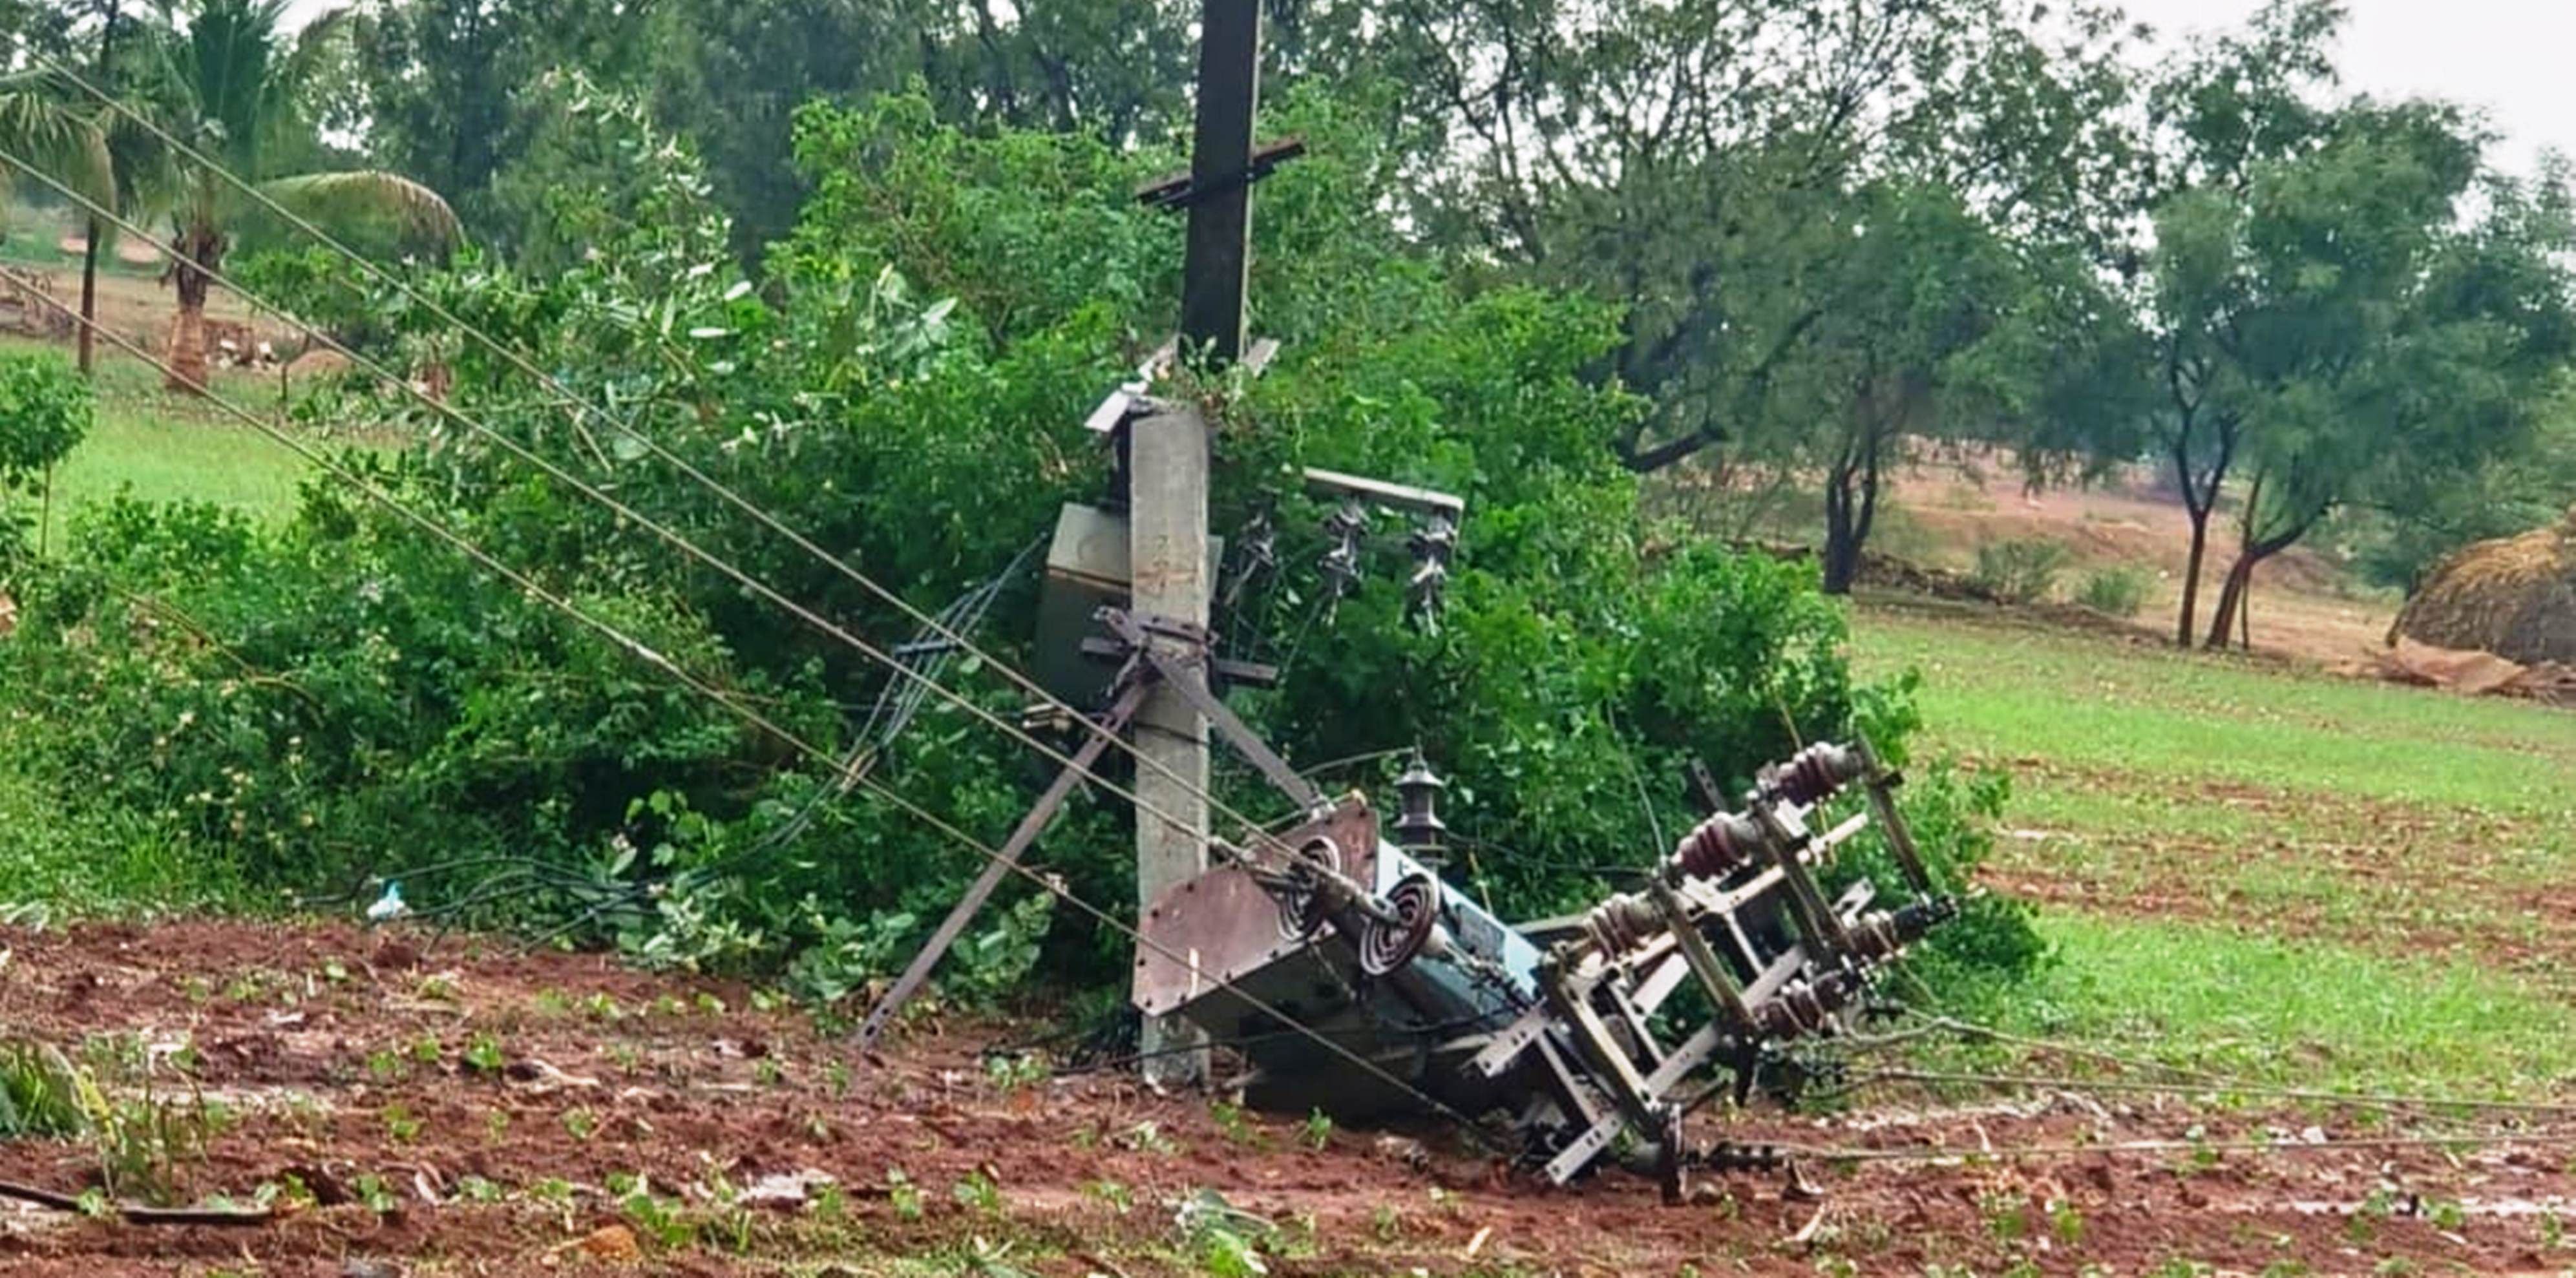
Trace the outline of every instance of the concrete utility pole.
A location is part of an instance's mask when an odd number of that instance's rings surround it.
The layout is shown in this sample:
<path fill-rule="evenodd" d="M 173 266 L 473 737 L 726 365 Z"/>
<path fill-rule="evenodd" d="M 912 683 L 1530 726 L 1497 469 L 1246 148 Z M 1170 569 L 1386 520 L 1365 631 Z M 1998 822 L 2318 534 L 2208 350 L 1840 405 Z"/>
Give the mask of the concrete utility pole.
<path fill-rule="evenodd" d="M 1183 354 L 1209 370 L 1239 358 L 1245 346 L 1245 300 L 1260 36 L 1259 0 L 1206 0 L 1203 11 L 1181 328 Z M 1206 628 L 1214 569 L 1208 555 L 1209 430 L 1206 422 L 1189 406 L 1171 406 L 1130 424 L 1130 506 L 1132 597 L 1136 614 Z M 1206 869 L 1209 765 L 1208 722 L 1186 699 L 1166 687 L 1151 691 L 1136 721 L 1137 870 L 1140 907 L 1166 888 Z M 1148 1079 L 1174 1085 L 1196 1082 L 1206 1073 L 1205 1052 L 1183 1050 L 1204 1037 L 1175 1018 L 1153 1018 L 1144 1023 L 1142 1041 Z M 1159 635 L 1151 641 L 1198 663 L 1206 654 Z"/>

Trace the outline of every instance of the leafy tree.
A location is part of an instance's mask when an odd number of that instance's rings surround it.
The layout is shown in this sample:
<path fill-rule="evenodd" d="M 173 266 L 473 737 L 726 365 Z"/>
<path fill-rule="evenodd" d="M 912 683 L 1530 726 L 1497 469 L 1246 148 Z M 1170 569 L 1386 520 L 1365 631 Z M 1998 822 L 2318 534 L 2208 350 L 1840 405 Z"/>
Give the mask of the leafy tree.
<path fill-rule="evenodd" d="M 2173 466 L 2193 527 L 2176 638 L 2190 643 L 2208 521 L 2232 476 L 2245 477 L 2238 545 L 2206 637 L 2212 647 L 2229 641 L 2257 565 L 2298 542 L 2338 507 L 2435 467 L 2468 467 L 2524 447 L 2571 348 L 2568 282 L 2557 260 L 2570 244 L 2563 192 L 2505 182 L 2481 170 L 2483 141 L 2454 110 L 2434 104 L 2316 103 L 2315 82 L 2327 66 L 2314 47 L 2333 30 L 2329 5 L 2275 6 L 2249 39 L 2206 48 L 2159 92 L 2174 107 L 2185 185 L 2156 210 L 2148 297 L 2168 406 L 2158 444 Z"/>
<path fill-rule="evenodd" d="M 136 129 L 67 77 L 52 73 L 22 72 L 0 81 L 0 143 L 84 196 L 124 215 L 136 211 L 138 166 L 151 149 Z M 86 78 L 112 94 L 125 87 L 114 52 L 125 27 L 126 0 L 97 0 L 90 6 L 42 6 L 40 22 L 17 10 L 0 10 L 0 20 L 21 31 L 20 37 L 34 52 L 63 64 L 95 60 Z M 79 367 L 87 375 L 94 363 L 97 270 L 102 248 L 114 235 L 114 224 L 94 214 L 87 216 L 80 302 Z M 84 20 L 95 16 L 94 31 Z"/>
<path fill-rule="evenodd" d="M 1391 77 L 1417 86 L 1409 111 L 1445 122 L 1447 132 L 1417 164 L 1415 218 L 1433 239 L 1497 257 L 1556 287 L 1598 293 L 1624 305 L 1623 336 L 1607 366 L 1657 408 L 1614 443 L 1625 464 L 1643 472 L 1670 466 L 1762 423 L 1822 323 L 1867 299 L 1847 299 L 1812 283 L 1877 250 L 1847 237 L 1856 196 L 1880 180 L 1943 185 L 1981 222 L 2021 238 L 2077 244 L 2097 222 L 2090 208 L 2125 191 L 2127 150 L 2118 122 L 2129 79 L 2118 56 L 2123 36 L 2111 12 L 2082 6 L 2055 14 L 1988 1 L 1937 6 L 1890 0 L 1845 4 L 1691 0 L 1679 4 L 1590 6 L 1555 0 L 1482 0 L 1456 6 L 1394 10 L 1379 58 Z"/>
<path fill-rule="evenodd" d="M 49 483 L 53 468 L 79 444 L 91 425 L 94 408 L 89 386 L 60 360 L 49 355 L 18 355 L 0 358 L 0 503 L 18 495 L 42 492 Z M 10 508 L 0 520 L 0 552 L 16 553 L 24 537 L 18 511 Z"/>
<path fill-rule="evenodd" d="M 2562 395 L 2552 400 L 2531 445 L 2518 451 L 2461 458 L 2428 457 L 2385 478 L 2339 513 L 2321 539 L 2351 547 L 2355 566 L 2370 582 L 2412 592 L 2437 562 L 2467 544 L 2524 533 L 2560 519 L 2576 496 L 2576 424 Z"/>
<path fill-rule="evenodd" d="M 324 14 L 290 37 L 284 28 L 288 0 L 198 0 L 177 28 L 151 32 L 146 106 L 160 125 L 205 162 L 170 149 L 153 156 L 154 167 L 135 184 L 170 215 L 175 253 L 170 273 L 180 303 L 169 346 L 170 388 L 195 392 L 205 385 L 207 355 L 203 316 L 213 272 L 221 270 L 246 204 L 226 174 L 258 183 L 267 196 L 316 219 L 343 224 L 371 219 L 391 223 L 414 243 L 444 245 L 459 234 L 454 213 L 434 191 L 409 179 L 374 170 L 279 175 L 273 156 L 311 147 L 311 121 L 320 72 L 342 32 L 345 10 Z"/>
<path fill-rule="evenodd" d="M 1842 245 L 1802 284 L 1823 302 L 1772 380 L 1770 410 L 1741 431 L 1740 451 L 1821 472 L 1824 489 L 1823 583 L 1828 594 L 1848 592 L 1874 524 L 1886 477 L 1918 443 L 1944 439 L 2026 443 L 2034 467 L 2084 413 L 2106 414 L 2117 392 L 2103 382 L 2120 371 L 2086 356 L 2120 321 L 2078 263 L 2060 254 L 2016 248 L 1970 213 L 1946 185 L 1884 182 L 1854 193 L 1829 228 Z"/>
<path fill-rule="evenodd" d="M 604 84 L 623 84 L 634 78 L 644 47 L 636 15 L 617 0 L 375 0 L 352 13 L 347 26 L 368 155 L 379 165 L 412 177 L 446 196 L 477 235 L 514 247 L 518 223 L 491 206 L 494 177 L 535 145 L 526 95 L 556 70 L 574 70 Z"/>

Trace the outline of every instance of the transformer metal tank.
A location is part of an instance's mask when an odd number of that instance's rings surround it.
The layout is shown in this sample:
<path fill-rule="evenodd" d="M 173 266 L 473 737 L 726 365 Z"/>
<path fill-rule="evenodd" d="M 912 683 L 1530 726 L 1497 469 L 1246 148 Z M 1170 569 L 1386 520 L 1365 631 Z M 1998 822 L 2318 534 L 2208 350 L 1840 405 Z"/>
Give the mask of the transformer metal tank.
<path fill-rule="evenodd" d="M 1362 1118 L 1420 1108 L 1425 1096 L 1469 1116 L 1500 1116 L 1525 1138 L 1529 1161 L 1557 1184 L 1580 1175 L 1626 1131 L 1656 1146 L 1672 1194 L 1687 1164 L 1741 1161 L 1743 1150 L 1686 1151 L 1681 1119 L 1716 1095 L 1746 1098 L 1762 1066 L 1792 1041 L 1841 1033 L 1872 976 L 1958 907 L 1932 883 L 1893 799 L 1902 779 L 1861 744 L 1823 743 L 1762 771 L 1739 809 L 1710 816 L 1653 865 L 1641 890 L 1610 896 L 1579 915 L 1509 926 L 1413 856 L 1380 837 L 1378 816 L 1362 796 L 1348 796 L 1305 825 L 1242 850 L 1219 845 L 1220 866 L 1168 890 L 1147 906 L 1132 995 L 1145 1014 L 1184 1016 L 1251 1062 L 1246 1100 L 1264 1108 Z M 1883 908 L 1865 877 L 1829 896 L 1817 874 L 1874 822 L 1900 869 L 1908 899 Z M 1226 989 L 1234 985 L 1403 1082 L 1395 1087 Z M 1853 789 L 1864 801 L 1837 820 L 1830 806 Z"/>

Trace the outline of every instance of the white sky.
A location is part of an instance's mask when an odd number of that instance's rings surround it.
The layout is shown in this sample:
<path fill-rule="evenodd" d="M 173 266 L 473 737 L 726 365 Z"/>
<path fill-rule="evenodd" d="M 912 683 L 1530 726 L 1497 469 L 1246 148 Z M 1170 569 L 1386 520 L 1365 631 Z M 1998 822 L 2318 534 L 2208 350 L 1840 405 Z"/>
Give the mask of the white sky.
<path fill-rule="evenodd" d="M 2346 88 L 2383 97 L 2434 96 L 2484 109 L 2491 127 L 2505 136 L 2496 157 L 2505 168 L 2526 173 L 2545 147 L 2576 155 L 2576 74 L 2568 62 L 2576 44 L 2576 0 L 2344 0 L 2349 14 L 2337 58 Z M 2261 0 L 2126 0 L 2128 13 L 2159 28 L 2159 44 L 2169 45 L 2188 32 L 2241 25 L 2261 8 Z"/>

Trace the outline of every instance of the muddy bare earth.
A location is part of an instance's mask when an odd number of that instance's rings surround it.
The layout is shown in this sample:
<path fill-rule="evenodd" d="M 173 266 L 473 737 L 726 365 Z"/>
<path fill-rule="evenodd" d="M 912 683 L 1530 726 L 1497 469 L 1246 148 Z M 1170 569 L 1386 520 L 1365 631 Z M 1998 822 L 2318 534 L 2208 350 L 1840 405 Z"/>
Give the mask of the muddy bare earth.
<path fill-rule="evenodd" d="M 271 1220 L 243 1227 L 145 1225 L 0 1204 L 0 1273 L 46 1278 L 141 1274 L 932 1273 L 1127 1275 L 1227 1272 L 1226 1243 L 1242 1239 L 1272 1273 L 2002 1273 L 2556 1273 L 2576 1260 L 2561 1240 L 2576 1127 L 2473 1125 L 2345 1110 L 2224 1107 L 2204 1098 L 2010 1097 L 1967 1108 L 1884 1102 L 1823 1117 L 1759 1113 L 1714 1120 L 1701 1131 L 1813 1149 L 1909 1152 L 1908 1158 L 1805 1157 L 1790 1170 L 1700 1177 L 1688 1204 L 1665 1207 L 1652 1180 L 1615 1169 L 1570 1190 L 1546 1189 L 1449 1131 L 1381 1133 L 1237 1111 L 1202 1096 L 1155 1096 L 1117 1073 L 1057 1078 L 985 1065 L 982 1048 L 1025 1030 L 923 1019 L 880 1055 L 861 1055 L 796 1011 L 741 987 L 635 972 L 601 959 L 326 925 L 173 922 L 0 933 L 0 1036 L 48 1042 L 88 1061 L 129 1112 L 159 1113 L 170 1137 L 105 1155 L 99 1140 L 0 1143 L 0 1179 L 79 1196 L 113 1157 L 127 1176 L 168 1174 L 185 1202 L 270 1205 Z M 2426 1132 L 2473 1135 L 2451 1146 L 2346 1144 Z"/>

